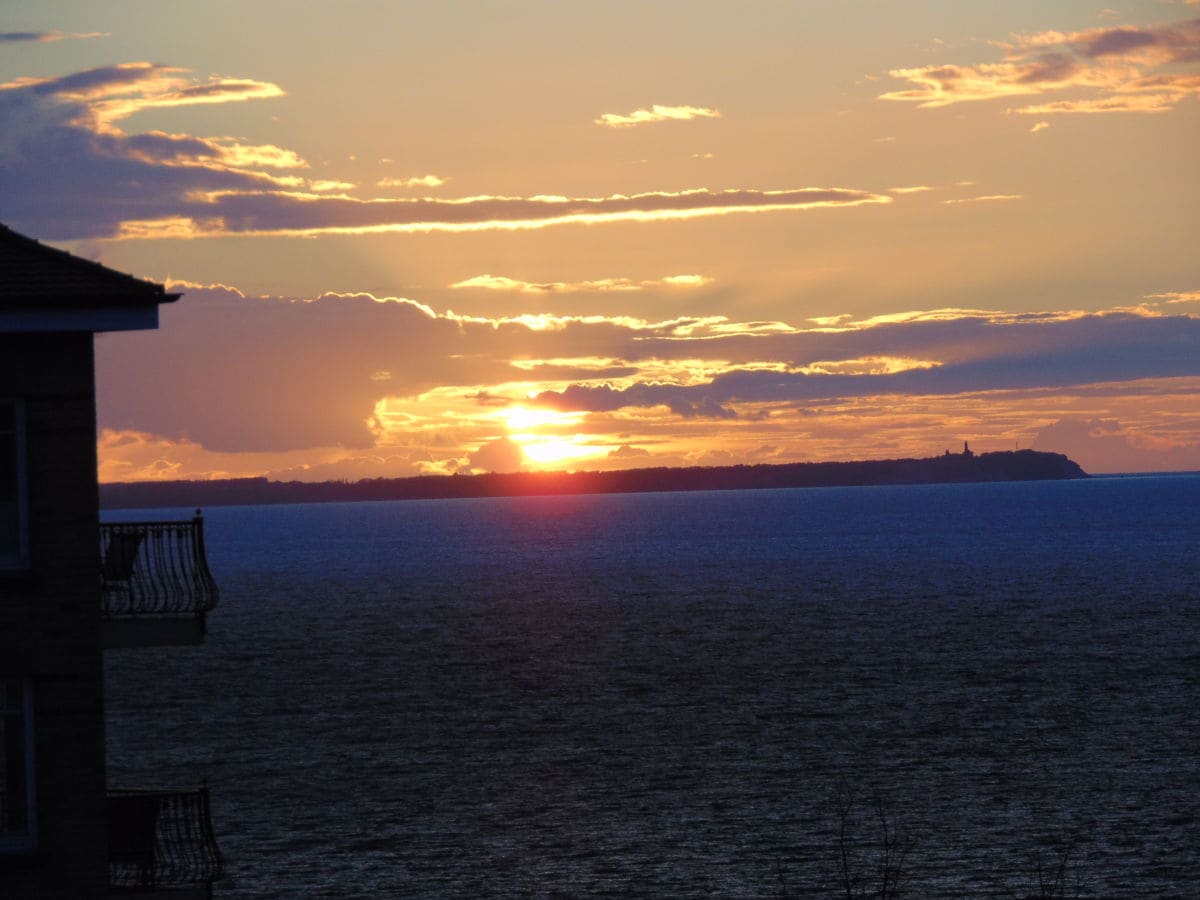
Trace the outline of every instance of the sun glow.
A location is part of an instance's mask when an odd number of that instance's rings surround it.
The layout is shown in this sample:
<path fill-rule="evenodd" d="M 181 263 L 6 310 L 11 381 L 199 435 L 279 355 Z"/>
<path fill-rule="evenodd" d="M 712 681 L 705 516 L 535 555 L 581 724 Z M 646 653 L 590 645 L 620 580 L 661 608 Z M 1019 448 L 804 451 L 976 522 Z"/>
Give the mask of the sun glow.
<path fill-rule="evenodd" d="M 587 442 L 587 436 L 582 434 L 562 435 L 561 431 L 579 424 L 584 418 L 583 412 L 566 412 L 515 405 L 498 411 L 497 416 L 504 421 L 509 439 L 519 445 L 526 460 L 534 466 L 556 467 L 566 463 L 603 456 L 607 449 Z"/>
<path fill-rule="evenodd" d="M 606 455 L 607 448 L 584 443 L 585 439 L 583 435 L 576 435 L 571 438 L 548 438 L 530 434 L 515 434 L 510 437 L 520 445 L 523 453 L 530 463 L 541 466 L 554 466 L 565 463 L 597 458 Z"/>
<path fill-rule="evenodd" d="M 583 419 L 583 413 L 577 412 L 568 413 L 547 409 L 530 408 L 519 405 L 505 408 L 499 412 L 499 417 L 505 421 L 507 428 L 514 440 L 518 440 L 522 437 L 531 438 L 538 436 L 530 434 L 520 435 L 513 432 L 526 432 L 539 428 L 561 426 L 572 426 L 577 424 Z"/>

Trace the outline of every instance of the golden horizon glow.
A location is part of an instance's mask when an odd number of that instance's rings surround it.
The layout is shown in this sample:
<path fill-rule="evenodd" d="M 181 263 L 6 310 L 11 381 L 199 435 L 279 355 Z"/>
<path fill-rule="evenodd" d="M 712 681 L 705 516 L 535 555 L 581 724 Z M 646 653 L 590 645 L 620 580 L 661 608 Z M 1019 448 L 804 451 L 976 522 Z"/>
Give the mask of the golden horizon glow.
<path fill-rule="evenodd" d="M 1200 6 L 1180 0 L 1132 0 L 1118 11 L 1073 3 L 1012 8 L 912 0 L 851 17 L 838 4 L 762 3 L 751 17 L 723 4 L 652 14 L 631 4 L 578 4 L 550 16 L 545 0 L 475 5 L 470 16 L 449 17 L 438 4 L 316 4 L 302 17 L 284 0 L 228 5 L 170 4 L 151 17 L 137 4 L 22 3 L 20 28 L 0 36 L 0 186 L 6 227 L 188 295 L 160 309 L 161 329 L 97 339 L 98 425 L 128 439 L 104 442 L 105 478 L 267 473 L 308 480 L 540 468 L 757 463 L 937 452 L 967 439 L 980 451 L 1054 439 L 1095 469 L 1200 468 L 1200 259 L 1194 251 L 1200 179 L 1193 150 L 1200 123 Z"/>
<path fill-rule="evenodd" d="M 550 467 L 558 467 L 565 463 L 599 459 L 607 455 L 609 449 L 587 444 L 583 435 L 576 435 L 569 439 L 563 438 L 550 438 L 534 434 L 512 434 L 510 438 L 518 443 L 524 456 L 529 462 L 539 466 Z"/>

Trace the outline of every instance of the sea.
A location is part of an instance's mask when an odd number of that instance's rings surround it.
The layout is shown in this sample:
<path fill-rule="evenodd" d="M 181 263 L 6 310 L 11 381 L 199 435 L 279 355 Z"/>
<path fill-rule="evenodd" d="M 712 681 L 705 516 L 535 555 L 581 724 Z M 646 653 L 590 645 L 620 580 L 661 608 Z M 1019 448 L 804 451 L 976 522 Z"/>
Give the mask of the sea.
<path fill-rule="evenodd" d="M 1200 474 L 1037 482 L 539 497 L 212 508 L 204 511 L 209 563 L 223 593 L 202 646 L 106 651 L 108 782 L 115 787 L 210 787 L 214 823 L 229 875 L 214 886 L 215 897 L 848 897 L 1034 897 L 1200 897 Z M 108 521 L 191 517 L 189 510 L 106 511 Z"/>

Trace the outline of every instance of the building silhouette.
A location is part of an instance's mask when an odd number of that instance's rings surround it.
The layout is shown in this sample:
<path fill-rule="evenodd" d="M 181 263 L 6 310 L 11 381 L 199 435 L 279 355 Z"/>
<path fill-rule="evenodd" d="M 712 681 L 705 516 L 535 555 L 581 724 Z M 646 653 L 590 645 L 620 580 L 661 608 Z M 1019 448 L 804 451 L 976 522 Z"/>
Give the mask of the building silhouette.
<path fill-rule="evenodd" d="M 129 896 L 207 897 L 221 869 L 204 789 L 110 791 L 106 784 L 103 652 L 106 647 L 194 643 L 204 639 L 204 615 L 216 602 L 216 590 L 204 560 L 202 521 L 100 526 L 98 503 L 93 338 L 99 332 L 157 328 L 159 305 L 178 299 L 163 288 L 44 245 L 0 225 L 0 898 L 75 898 Z"/>

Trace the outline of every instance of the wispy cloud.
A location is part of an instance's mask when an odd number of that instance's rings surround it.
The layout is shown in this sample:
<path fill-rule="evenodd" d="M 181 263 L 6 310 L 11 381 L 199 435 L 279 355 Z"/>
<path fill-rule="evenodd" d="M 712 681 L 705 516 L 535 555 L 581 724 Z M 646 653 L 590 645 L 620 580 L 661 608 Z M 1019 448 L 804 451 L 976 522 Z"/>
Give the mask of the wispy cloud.
<path fill-rule="evenodd" d="M 7 43 L 18 43 L 25 42 L 46 43 L 76 39 L 91 39 L 110 36 L 108 32 L 88 32 L 84 33 L 76 32 L 50 31 L 41 32 L 0 32 L 0 44 Z"/>
<path fill-rule="evenodd" d="M 1015 194 L 996 194 L 992 195 L 984 195 L 965 198 L 947 199 L 941 202 L 946 205 L 952 205 L 985 202 L 1008 201 L 1022 199 L 1023 195 Z"/>
<path fill-rule="evenodd" d="M 538 229 L 570 224 L 637 223 L 729 215 L 859 206 L 891 202 L 892 197 L 855 189 L 833 188 L 801 188 L 785 190 L 734 189 L 715 191 L 707 189 L 577 198 L 554 196 L 510 197 L 483 196 L 452 199 L 359 199 L 348 197 L 329 197 L 279 190 L 220 190 L 179 200 L 171 217 L 125 221 L 114 236 L 127 238 L 192 237 L 220 234 L 288 234 L 292 235 L 390 233 L 465 232 Z"/>
<path fill-rule="evenodd" d="M 1193 291 L 1173 292 L 1165 292 L 1146 295 L 1146 299 L 1160 300 L 1166 303 L 1177 303 L 1200 302 L 1200 290 Z"/>
<path fill-rule="evenodd" d="M 87 103 L 87 115 L 101 124 L 109 124 L 146 109 L 235 102 L 284 96 L 284 90 L 273 83 L 244 78 L 214 77 L 201 83 L 187 77 L 185 69 L 147 62 L 130 62 L 94 68 L 62 76 L 36 78 L 27 77 L 0 84 L 0 92 L 19 90 L 62 100 Z"/>
<path fill-rule="evenodd" d="M 183 69 L 153 63 L 133 62 L 95 68 L 61 76 L 19 78 L 0 85 L 0 120 L 21 122 L 22 128 L 0 134 L 0 191 L 9 223 L 48 239 L 127 238 L 184 238 L 228 234 L 289 234 L 408 232 L 454 232 L 537 229 L 566 224 L 666 221 L 724 215 L 867 205 L 892 202 L 889 196 L 851 188 L 804 187 L 779 190 L 702 188 L 589 197 L 482 195 L 446 199 L 349 196 L 352 184 L 335 178 L 311 179 L 278 170 L 308 168 L 296 152 L 272 145 L 245 145 L 231 138 L 125 131 L 117 124 L 144 109 L 283 97 L 284 89 L 272 83 L 243 78 L 194 79 Z M 425 175 L 386 184 L 431 187 L 446 183 L 443 176 Z M 694 109 L 664 107 L 672 115 L 691 116 Z"/>
<path fill-rule="evenodd" d="M 662 287 L 675 288 L 700 287 L 712 283 L 712 278 L 700 275 L 677 275 L 651 280 L 635 280 L 623 277 L 571 282 L 532 282 L 486 274 L 459 281 L 449 286 L 454 289 L 475 288 L 497 291 L 533 294 L 595 293 L 616 292 L 633 292 Z"/>
<path fill-rule="evenodd" d="M 1194 65 L 1200 58 L 1200 18 L 1147 27 L 1113 26 L 1074 32 L 1049 31 L 1030 34 L 1014 34 L 1008 40 L 994 43 L 1003 53 L 1003 61 L 970 65 L 944 64 L 891 70 L 890 76 L 910 82 L 912 88 L 880 94 L 880 99 L 915 103 L 924 109 L 966 102 L 1037 95 L 1068 90 L 1092 92 L 1093 97 L 1073 97 L 1011 109 L 1014 113 L 1044 116 L 1058 113 L 1155 112 L 1171 109 L 1188 96 L 1200 94 L 1200 77 L 1193 73 L 1152 71 L 1161 67 Z"/>
<path fill-rule="evenodd" d="M 1039 104 L 1035 104 L 1012 110 L 1012 112 L 1023 115 L 1084 114 L 1092 114 L 1122 112 L 1135 112 L 1154 113 L 1163 112 L 1173 109 L 1180 99 L 1178 95 L 1157 94 L 1112 96 L 1095 99 L 1060 100 Z"/>
<path fill-rule="evenodd" d="M 215 104 L 283 94 L 277 86 L 255 80 L 219 78 L 193 80 L 178 68 L 139 62 L 100 67 L 55 77 L 19 78 L 0 85 L 0 121 L 20 125 L 0 131 L 0 193 L 5 199 L 5 215 L 10 223 L 45 238 L 100 237 L 116 233 L 124 220 L 168 217 L 189 198 L 221 190 L 265 191 L 302 189 L 312 183 L 285 170 L 305 170 L 309 166 L 296 152 L 270 144 L 248 144 L 231 137 L 202 137 L 158 131 L 126 132 L 117 122 L 139 110 L 157 105 Z"/>
<path fill-rule="evenodd" d="M 376 186 L 385 188 L 394 187 L 406 188 L 421 187 L 436 188 L 444 185 L 451 179 L 433 174 L 428 174 L 423 176 L 401 177 L 385 177 L 376 182 Z"/>
<path fill-rule="evenodd" d="M 1050 128 L 1050 123 L 1045 121 L 1039 121 L 1030 128 L 1030 133 L 1035 134 L 1047 129 Z"/>
<path fill-rule="evenodd" d="M 606 113 L 594 120 L 596 124 L 608 127 L 621 128 L 667 121 L 684 121 L 702 118 L 722 118 L 721 112 L 713 108 L 690 106 L 668 106 L 656 104 L 648 108 L 641 108 L 626 114 Z"/>

